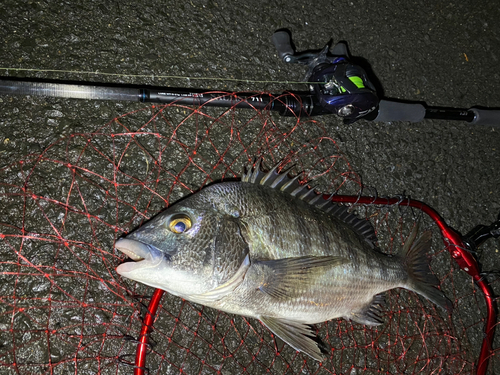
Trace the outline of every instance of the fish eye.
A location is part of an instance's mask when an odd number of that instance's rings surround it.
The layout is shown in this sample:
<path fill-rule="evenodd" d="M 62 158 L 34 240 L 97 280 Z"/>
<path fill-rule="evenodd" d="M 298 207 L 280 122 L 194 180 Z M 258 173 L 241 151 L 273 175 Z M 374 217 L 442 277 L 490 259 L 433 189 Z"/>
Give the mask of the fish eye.
<path fill-rule="evenodd" d="M 192 224 L 191 220 L 187 215 L 181 214 L 180 215 L 176 215 L 172 217 L 168 225 L 169 229 L 174 233 L 179 234 L 183 233 L 191 228 Z"/>

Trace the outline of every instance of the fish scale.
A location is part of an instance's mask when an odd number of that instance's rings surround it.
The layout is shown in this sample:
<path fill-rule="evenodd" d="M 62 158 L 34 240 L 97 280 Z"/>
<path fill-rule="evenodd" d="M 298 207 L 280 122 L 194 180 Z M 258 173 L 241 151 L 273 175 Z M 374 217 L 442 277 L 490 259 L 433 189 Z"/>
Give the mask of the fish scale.
<path fill-rule="evenodd" d="M 425 255 L 430 245 L 430 232 L 425 232 L 416 240 L 416 227 L 399 256 L 386 255 L 377 248 L 375 233 L 369 221 L 358 217 L 319 194 L 305 181 L 300 181 L 301 174 L 290 179 L 288 170 L 278 173 L 279 164 L 266 173 L 262 172 L 260 159 L 238 182 L 222 182 L 211 185 L 173 205 L 149 222 L 116 243 L 114 247 L 133 258 L 134 262 L 123 263 L 116 269 L 120 275 L 166 291 L 191 301 L 228 312 L 259 319 L 272 331 L 293 347 L 319 361 L 323 359 L 322 347 L 317 342 L 309 325 L 337 318 L 349 319 L 362 324 L 375 325 L 383 323 L 380 317 L 384 291 L 400 287 L 415 291 L 440 306 L 451 311 L 452 304 L 435 286 L 435 279 L 430 272 Z M 182 226 L 171 226 L 180 219 Z"/>

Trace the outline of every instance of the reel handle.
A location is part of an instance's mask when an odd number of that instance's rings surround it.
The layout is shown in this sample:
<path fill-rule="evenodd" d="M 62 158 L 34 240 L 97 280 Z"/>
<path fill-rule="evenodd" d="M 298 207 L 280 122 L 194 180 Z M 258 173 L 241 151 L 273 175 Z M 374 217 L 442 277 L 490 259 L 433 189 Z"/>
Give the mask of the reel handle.
<path fill-rule="evenodd" d="M 291 39 L 289 34 L 285 31 L 276 31 L 272 36 L 272 41 L 274 45 L 278 52 L 278 56 L 286 63 L 292 62 L 292 58 L 294 54 L 294 51 L 291 44 Z"/>
<path fill-rule="evenodd" d="M 327 56 L 329 48 L 328 43 L 320 52 L 302 52 L 296 53 L 292 45 L 290 34 L 287 31 L 281 30 L 274 33 L 272 37 L 272 41 L 282 61 L 286 63 L 296 63 L 304 65 L 309 65 L 309 71 L 308 76 L 309 76 L 313 68 L 319 64 L 324 62 L 327 63 L 332 63 L 333 61 L 332 57 Z"/>

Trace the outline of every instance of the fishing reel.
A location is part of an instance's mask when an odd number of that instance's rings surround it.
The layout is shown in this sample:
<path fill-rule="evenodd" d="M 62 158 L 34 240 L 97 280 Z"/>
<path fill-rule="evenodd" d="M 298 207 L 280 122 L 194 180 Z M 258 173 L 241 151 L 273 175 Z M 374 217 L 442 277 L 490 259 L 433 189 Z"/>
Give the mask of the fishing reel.
<path fill-rule="evenodd" d="M 307 52 L 296 53 L 292 47 L 289 33 L 285 31 L 278 31 L 273 34 L 272 39 L 280 58 L 286 63 L 297 63 L 309 66 L 305 79 L 310 85 L 310 91 L 315 99 L 316 105 L 320 106 L 323 113 L 333 113 L 343 118 L 345 123 L 351 123 L 375 110 L 378 106 L 379 102 L 374 85 L 369 80 L 366 73 L 361 67 L 350 62 L 350 57 L 345 43 L 339 42 L 333 47 L 332 54 L 329 54 L 330 45 L 328 44 L 319 52 Z"/>

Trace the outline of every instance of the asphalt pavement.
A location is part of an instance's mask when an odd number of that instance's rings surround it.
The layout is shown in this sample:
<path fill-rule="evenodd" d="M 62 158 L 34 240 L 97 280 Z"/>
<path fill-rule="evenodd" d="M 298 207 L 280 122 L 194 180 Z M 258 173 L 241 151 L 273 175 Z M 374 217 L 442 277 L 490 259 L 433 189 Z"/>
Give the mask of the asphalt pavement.
<path fill-rule="evenodd" d="M 498 69 L 500 56 L 500 9 L 495 1 L 357 1 L 353 0 L 302 2 L 282 1 L 258 1 L 244 2 L 222 1 L 147 2 L 141 1 L 23 1 L 3 0 L 0 18 L 0 77 L 30 77 L 79 81 L 110 82 L 228 90 L 267 90 L 278 93 L 290 89 L 304 89 L 303 85 L 292 83 L 304 79 L 305 67 L 284 64 L 278 57 L 271 40 L 273 32 L 282 28 L 290 30 L 297 50 L 322 48 L 330 39 L 347 42 L 352 55 L 363 57 L 383 88 L 383 97 L 423 102 L 429 105 L 462 108 L 477 106 L 500 108 L 500 74 Z M 464 234 L 478 224 L 492 223 L 500 212 L 500 127 L 474 126 L 467 123 L 442 120 L 427 120 L 420 123 L 376 123 L 362 120 L 346 126 L 336 116 L 326 116 L 321 119 L 351 163 L 352 168 L 362 176 L 362 182 L 382 196 L 405 195 L 428 203 L 454 228 Z M 1 96 L 0 101 L 0 168 L 31 153 L 37 153 L 58 139 L 72 133 L 91 132 L 115 117 L 143 106 L 139 103 L 107 103 L 49 98 Z M 500 269 L 500 239 L 485 245 L 483 261 L 488 269 Z"/>

